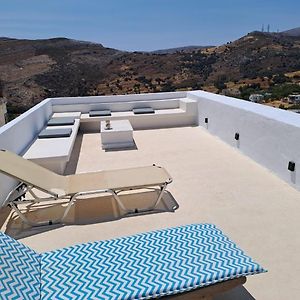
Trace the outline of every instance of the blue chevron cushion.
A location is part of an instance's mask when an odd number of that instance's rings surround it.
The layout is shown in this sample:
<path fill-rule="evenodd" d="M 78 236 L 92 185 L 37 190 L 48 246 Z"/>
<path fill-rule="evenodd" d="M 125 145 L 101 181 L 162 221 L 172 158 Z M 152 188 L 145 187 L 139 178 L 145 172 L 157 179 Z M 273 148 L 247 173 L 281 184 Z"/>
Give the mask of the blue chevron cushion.
<path fill-rule="evenodd" d="M 238 277 L 265 272 L 263 268 L 246 255 L 216 227 L 210 224 L 196 224 L 151 232 L 118 239 L 83 244 L 41 254 L 41 299 L 147 299 L 180 293 Z"/>
<path fill-rule="evenodd" d="M 1 299 L 6 300 L 40 300 L 40 255 L 24 245 L 1 232 L 0 233 L 0 291 Z"/>

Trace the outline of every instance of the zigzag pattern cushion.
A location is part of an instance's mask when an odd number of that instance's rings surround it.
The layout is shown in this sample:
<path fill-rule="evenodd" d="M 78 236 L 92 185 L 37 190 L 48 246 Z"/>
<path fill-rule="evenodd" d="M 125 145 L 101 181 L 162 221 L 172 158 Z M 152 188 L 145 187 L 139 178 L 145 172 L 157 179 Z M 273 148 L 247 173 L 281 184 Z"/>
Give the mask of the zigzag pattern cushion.
<path fill-rule="evenodd" d="M 4 234 L 0 231 L 0 298 L 4 300 L 40 300 L 40 255 L 24 245 Z"/>
<path fill-rule="evenodd" d="M 83 244 L 42 254 L 41 294 L 43 299 L 146 299 L 179 293 L 191 290 L 238 277 L 264 272 L 264 269 L 247 256 L 217 228 L 210 224 L 200 224 L 179 227 L 111 240 Z"/>

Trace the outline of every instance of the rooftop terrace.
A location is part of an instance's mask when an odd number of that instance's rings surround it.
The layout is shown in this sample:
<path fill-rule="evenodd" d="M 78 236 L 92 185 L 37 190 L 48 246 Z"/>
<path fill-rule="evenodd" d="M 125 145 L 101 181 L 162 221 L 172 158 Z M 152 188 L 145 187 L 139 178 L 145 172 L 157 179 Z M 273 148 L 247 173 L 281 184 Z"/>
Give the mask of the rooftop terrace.
<path fill-rule="evenodd" d="M 125 216 L 121 214 L 110 196 L 77 201 L 72 208 L 65 225 L 31 228 L 23 224 L 17 216 L 4 207 L 0 211 L 2 230 L 36 250 L 42 252 L 84 242 L 120 237 L 151 230 L 192 223 L 214 223 L 251 256 L 263 265 L 270 272 L 249 278 L 244 287 L 234 290 L 217 299 L 298 299 L 300 291 L 296 274 L 300 269 L 300 261 L 298 253 L 300 248 L 300 237 L 298 233 L 300 226 L 299 211 L 300 207 L 297 175 L 292 175 L 286 170 L 288 161 L 293 160 L 298 165 L 299 156 L 295 137 L 299 135 L 298 125 L 300 116 L 284 112 L 250 103 L 237 102 L 228 98 L 222 99 L 206 93 L 200 95 L 198 105 L 198 123 L 190 126 L 141 130 L 137 129 L 133 132 L 136 148 L 117 151 L 102 151 L 100 133 L 94 130 L 79 130 L 70 158 L 65 170 L 67 174 L 150 165 L 154 163 L 166 168 L 173 178 L 173 183 L 169 185 L 158 211 L 144 215 Z M 38 219 L 62 211 L 62 203 L 41 205 L 39 209 L 32 209 L 27 213 L 32 218 Z M 143 206 L 154 199 L 152 193 L 136 193 L 123 196 L 126 204 L 133 207 Z M 8 140 L 4 130 L 0 135 L 1 147 L 11 148 L 16 147 Z M 237 131 L 242 138 L 238 141 L 234 140 L 234 135 Z M 18 145 L 20 154 L 29 147 Z M 278 159 L 278 164 L 274 163 L 274 151 Z M 269 156 L 261 152 L 273 150 Z M 190 95 L 191 100 L 196 98 L 195 93 Z M 284 165 L 281 170 L 277 165 Z M 206 116 L 210 122 L 205 123 Z"/>

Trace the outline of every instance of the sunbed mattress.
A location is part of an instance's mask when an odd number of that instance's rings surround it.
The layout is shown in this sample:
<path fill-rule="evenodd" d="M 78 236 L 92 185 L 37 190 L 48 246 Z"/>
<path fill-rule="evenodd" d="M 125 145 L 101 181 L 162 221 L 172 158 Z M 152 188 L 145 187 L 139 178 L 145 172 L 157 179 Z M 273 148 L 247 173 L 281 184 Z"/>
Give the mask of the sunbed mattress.
<path fill-rule="evenodd" d="M 180 293 L 238 277 L 264 272 L 263 268 L 244 253 L 218 229 L 213 224 L 196 224 L 162 230 L 111 240 L 83 244 L 41 254 L 41 299 L 145 299 Z"/>
<path fill-rule="evenodd" d="M 28 247 L 1 232 L 0 233 L 0 300 L 40 300 L 40 287 L 41 255 Z"/>

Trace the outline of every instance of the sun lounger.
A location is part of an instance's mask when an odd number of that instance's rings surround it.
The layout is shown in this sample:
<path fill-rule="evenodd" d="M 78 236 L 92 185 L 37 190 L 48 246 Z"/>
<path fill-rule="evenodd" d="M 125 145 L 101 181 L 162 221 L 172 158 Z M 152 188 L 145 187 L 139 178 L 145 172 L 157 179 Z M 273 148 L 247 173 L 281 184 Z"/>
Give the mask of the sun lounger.
<path fill-rule="evenodd" d="M 181 294 L 189 292 L 196 293 L 198 299 L 211 299 L 217 294 L 243 284 L 246 280 L 245 276 L 266 272 L 262 267 L 251 259 L 217 228 L 211 224 L 193 224 L 145 233 L 117 239 L 81 244 L 40 254 L 8 236 L 0 232 L 0 293 L 3 299 L 43 300 L 60 299 L 88 300 L 93 299 L 150 299 Z"/>
<path fill-rule="evenodd" d="M 127 209 L 121 200 L 119 194 L 124 191 L 158 187 L 159 191 L 158 196 L 153 206 L 144 210 L 153 210 L 160 201 L 167 186 L 172 180 L 170 176 L 164 168 L 155 165 L 143 167 L 115 170 L 107 170 L 96 172 L 76 174 L 67 176 L 59 175 L 51 171 L 6 150 L 0 150 L 0 172 L 17 179 L 20 183 L 8 196 L 6 200 L 7 205 L 12 207 L 23 221 L 33 226 L 49 224 L 61 222 L 65 218 L 74 202 L 79 197 L 99 194 L 104 193 L 110 193 L 116 200 L 121 210 L 125 213 L 136 213 L 141 211 Z M 46 222 L 35 223 L 27 219 L 18 208 L 19 203 L 48 201 L 57 199 L 68 199 L 69 202 L 62 217 L 56 220 L 50 220 Z M 39 190 L 49 195 L 47 198 L 39 198 L 36 194 L 33 189 Z M 28 191 L 32 196 L 34 200 L 21 200 L 22 196 Z"/>

